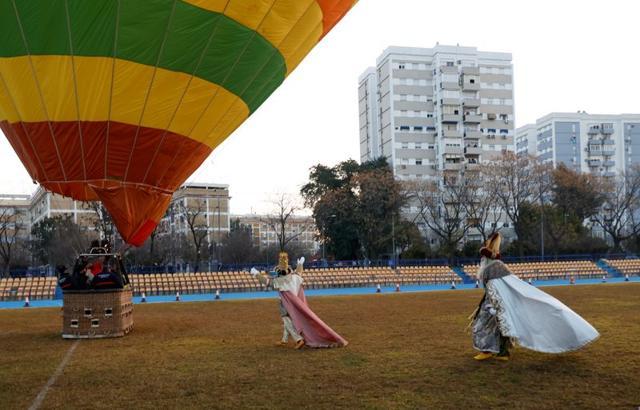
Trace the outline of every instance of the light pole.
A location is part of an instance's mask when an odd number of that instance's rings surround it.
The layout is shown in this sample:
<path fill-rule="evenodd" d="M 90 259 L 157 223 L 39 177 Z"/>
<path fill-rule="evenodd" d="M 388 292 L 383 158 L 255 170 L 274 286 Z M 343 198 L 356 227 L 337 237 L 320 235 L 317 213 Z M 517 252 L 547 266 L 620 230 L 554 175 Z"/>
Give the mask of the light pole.
<path fill-rule="evenodd" d="M 392 246 L 393 264 L 393 268 L 396 269 L 396 255 L 395 236 L 395 215 L 392 215 Z"/>
<path fill-rule="evenodd" d="M 217 237 L 215 243 L 215 252 L 217 263 L 217 267 L 216 271 L 219 271 L 221 265 L 219 247 L 219 242 L 221 239 L 221 231 L 220 210 L 220 198 L 221 197 L 217 196 L 217 204 L 216 208 L 217 212 L 217 230 L 218 232 Z"/>

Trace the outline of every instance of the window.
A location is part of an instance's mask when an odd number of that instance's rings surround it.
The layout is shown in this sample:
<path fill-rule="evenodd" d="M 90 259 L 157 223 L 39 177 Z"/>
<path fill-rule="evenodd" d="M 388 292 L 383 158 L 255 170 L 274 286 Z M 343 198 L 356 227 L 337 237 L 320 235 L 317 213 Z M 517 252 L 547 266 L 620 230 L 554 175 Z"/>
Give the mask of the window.
<path fill-rule="evenodd" d="M 503 227 L 508 228 L 509 227 L 509 223 L 505 222 L 504 224 L 503 222 Z"/>
<path fill-rule="evenodd" d="M 409 147 L 408 148 L 408 144 L 407 142 L 403 142 L 401 145 L 402 149 L 408 149 Z"/>
<path fill-rule="evenodd" d="M 416 142 L 415 145 L 415 149 L 422 149 L 422 146 L 420 142 Z"/>
<path fill-rule="evenodd" d="M 421 126 L 414 126 L 413 130 L 418 132 L 422 132 L 423 131 L 423 127 Z"/>
<path fill-rule="evenodd" d="M 475 79 L 471 79 L 468 81 L 472 84 L 475 84 Z"/>
<path fill-rule="evenodd" d="M 418 165 L 422 165 L 422 160 L 420 159 L 416 159 L 415 164 Z"/>
<path fill-rule="evenodd" d="M 410 129 L 410 127 L 408 126 L 400 126 L 400 131 L 409 131 Z"/>

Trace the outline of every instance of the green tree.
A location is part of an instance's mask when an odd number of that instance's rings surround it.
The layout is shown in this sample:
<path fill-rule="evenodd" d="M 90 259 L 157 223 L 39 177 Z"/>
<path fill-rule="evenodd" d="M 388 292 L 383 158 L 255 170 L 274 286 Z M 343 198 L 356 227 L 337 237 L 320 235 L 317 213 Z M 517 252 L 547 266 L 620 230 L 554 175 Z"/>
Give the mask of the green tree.
<path fill-rule="evenodd" d="M 384 158 L 360 164 L 353 160 L 348 160 L 331 167 L 319 164 L 311 169 L 308 183 L 302 187 L 301 194 L 305 201 L 305 205 L 313 210 L 313 215 L 320 237 L 328 253 L 339 259 L 355 259 L 360 257 L 375 258 L 392 253 L 393 231 L 393 223 L 399 223 L 399 211 L 404 201 L 402 197 L 400 185 L 393 177 L 392 171 Z"/>
<path fill-rule="evenodd" d="M 576 172 L 568 168 L 563 164 L 559 164 L 553 173 L 552 201 L 554 205 L 561 209 L 562 213 L 568 215 L 573 215 L 582 221 L 596 214 L 599 208 L 605 200 L 604 187 L 597 177 L 590 174 Z"/>

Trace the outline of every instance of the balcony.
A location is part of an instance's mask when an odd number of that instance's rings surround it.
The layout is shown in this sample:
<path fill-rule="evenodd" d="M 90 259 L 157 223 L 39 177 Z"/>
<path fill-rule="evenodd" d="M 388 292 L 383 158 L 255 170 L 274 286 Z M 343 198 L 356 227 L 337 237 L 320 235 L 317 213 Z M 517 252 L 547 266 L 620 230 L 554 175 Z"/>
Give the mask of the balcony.
<path fill-rule="evenodd" d="M 462 138 L 462 132 L 457 130 L 443 130 L 443 137 L 448 138 Z"/>
<path fill-rule="evenodd" d="M 463 148 L 460 146 L 447 146 L 445 145 L 442 153 L 450 157 L 452 156 L 455 157 L 461 157 L 463 153 Z"/>
<path fill-rule="evenodd" d="M 463 164 L 461 163 L 446 163 L 445 161 L 444 166 L 444 170 L 447 171 L 461 171 L 463 166 Z"/>
<path fill-rule="evenodd" d="M 615 161 L 613 160 L 606 160 L 601 164 L 605 167 L 611 167 L 615 166 Z"/>
<path fill-rule="evenodd" d="M 464 115 L 464 122 L 469 123 L 480 123 L 482 120 L 482 115 L 474 114 Z"/>
<path fill-rule="evenodd" d="M 442 82 L 441 85 L 441 89 L 451 91 L 456 91 L 460 90 L 460 86 L 458 83 L 454 82 Z"/>
<path fill-rule="evenodd" d="M 602 127 L 601 129 L 601 133 L 605 135 L 609 135 L 613 134 L 614 130 L 612 127 Z"/>
<path fill-rule="evenodd" d="M 605 156 L 609 157 L 610 156 L 614 156 L 615 154 L 615 150 L 605 149 L 602 150 L 602 155 Z"/>
<path fill-rule="evenodd" d="M 606 138 L 602 140 L 602 143 L 605 145 L 615 145 L 615 141 L 613 139 L 609 138 Z"/>
<path fill-rule="evenodd" d="M 480 131 L 476 130 L 467 130 L 469 131 L 465 131 L 464 137 L 468 140 L 476 140 L 480 139 L 483 135 Z"/>
<path fill-rule="evenodd" d="M 482 148 L 478 147 L 466 147 L 465 150 L 465 154 L 470 155 L 478 155 L 482 154 Z"/>
<path fill-rule="evenodd" d="M 599 167 L 601 164 L 601 160 L 599 159 L 588 159 L 588 165 L 591 167 Z"/>
<path fill-rule="evenodd" d="M 457 123 L 461 121 L 461 115 L 459 114 L 443 114 L 442 117 L 442 122 L 447 123 Z"/>
<path fill-rule="evenodd" d="M 478 83 L 463 82 L 462 89 L 464 91 L 479 91 L 480 89 L 480 84 Z"/>
<path fill-rule="evenodd" d="M 497 116 L 495 113 L 488 113 L 487 115 L 487 119 L 490 120 L 496 120 Z"/>
<path fill-rule="evenodd" d="M 615 177 L 616 175 L 616 173 L 612 171 L 607 171 L 602 173 L 602 176 L 607 177 Z"/>
<path fill-rule="evenodd" d="M 480 167 L 482 166 L 478 163 L 468 163 L 466 164 L 465 165 L 465 170 L 471 172 L 475 172 L 480 171 Z"/>
<path fill-rule="evenodd" d="M 601 129 L 597 126 L 593 126 L 589 128 L 588 133 L 590 135 L 595 135 L 599 134 L 600 130 Z"/>
<path fill-rule="evenodd" d="M 480 71 L 479 67 L 464 66 L 463 68 L 462 66 L 462 73 L 465 75 L 473 75 L 478 76 L 480 75 Z"/>
<path fill-rule="evenodd" d="M 463 105 L 466 107 L 474 107 L 476 108 L 480 106 L 481 105 L 481 101 L 480 99 L 472 98 L 467 98 L 463 100 Z"/>
<path fill-rule="evenodd" d="M 441 66 L 440 67 L 440 72 L 446 74 L 451 74 L 458 73 L 458 67 L 454 66 L 451 66 L 443 65 Z"/>
<path fill-rule="evenodd" d="M 448 105 L 459 106 L 460 104 L 460 100 L 456 98 L 444 98 L 442 99 L 441 100 L 441 104 L 444 105 Z"/>

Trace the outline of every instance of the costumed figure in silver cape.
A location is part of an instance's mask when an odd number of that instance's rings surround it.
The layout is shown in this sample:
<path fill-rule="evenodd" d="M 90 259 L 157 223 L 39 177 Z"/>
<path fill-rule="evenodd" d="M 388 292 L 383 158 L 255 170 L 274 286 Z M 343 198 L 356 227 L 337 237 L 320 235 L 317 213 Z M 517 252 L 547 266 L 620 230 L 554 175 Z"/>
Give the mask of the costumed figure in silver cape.
<path fill-rule="evenodd" d="M 500 259 L 500 249 L 501 237 L 499 233 L 495 233 L 489 237 L 480 251 L 481 259 L 478 277 L 485 287 L 485 293 L 472 319 L 473 347 L 481 352 L 474 357 L 477 360 L 496 359 L 506 361 L 510 356 L 509 350 L 513 343 L 535 351 L 547 353 L 561 353 L 579 349 L 598 338 L 599 334 L 596 329 L 581 317 L 557 299 L 517 278 Z"/>

